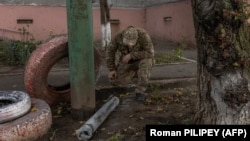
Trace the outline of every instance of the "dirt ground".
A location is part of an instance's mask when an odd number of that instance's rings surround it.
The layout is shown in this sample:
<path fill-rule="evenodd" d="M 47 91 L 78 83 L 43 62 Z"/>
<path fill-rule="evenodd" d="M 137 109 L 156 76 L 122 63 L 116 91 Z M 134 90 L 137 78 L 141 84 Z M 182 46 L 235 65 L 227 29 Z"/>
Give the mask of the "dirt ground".
<path fill-rule="evenodd" d="M 150 84 L 148 90 L 149 95 L 145 102 L 138 102 L 134 100 L 135 95 L 132 95 L 134 87 L 127 88 L 121 87 L 105 88 L 97 90 L 96 89 L 97 111 L 111 95 L 119 97 L 120 103 L 95 132 L 90 140 L 93 141 L 142 141 L 146 140 L 145 133 L 146 133 L 145 129 L 147 124 L 162 124 L 166 125 L 177 124 L 191 124 L 195 106 L 196 100 L 197 89 L 195 80 L 191 81 L 179 81 L 171 83 L 164 83 L 164 84 L 155 82 Z M 75 131 L 81 127 L 86 121 L 77 121 L 72 119 L 71 114 L 70 103 L 61 103 L 51 108 L 53 116 L 53 123 L 51 128 L 46 135 L 45 135 L 36 141 L 78 141 Z"/>
<path fill-rule="evenodd" d="M 152 124 L 156 125 L 161 124 L 165 125 L 178 124 L 191 124 L 193 115 L 195 110 L 197 88 L 196 87 L 196 81 L 180 81 L 168 83 L 151 82 L 148 88 L 148 96 L 145 102 L 140 103 L 135 101 L 135 96 L 132 94 L 134 89 L 133 87 L 128 88 L 120 87 L 115 87 L 103 88 L 96 90 L 96 104 L 97 102 L 96 110 L 98 110 L 106 101 L 111 95 L 119 97 L 120 103 L 116 108 L 101 125 L 94 133 L 90 141 L 146 141 L 146 125 Z M 71 116 L 71 107 L 70 103 L 59 103 L 58 105 L 51 107 L 53 123 L 49 131 L 43 136 L 36 141 L 79 141 L 76 135 L 75 131 L 81 127 L 88 119 L 80 121 L 73 120 Z M 1 78 L 5 90 L 6 85 L 11 86 L 15 89 L 19 88 L 23 91 L 24 87 L 22 84 L 23 76 L 19 75 L 11 75 Z M 193 54 L 193 50 L 187 52 L 187 57 L 193 59 L 189 54 Z M 164 52 L 164 48 L 158 48 L 159 52 Z M 60 77 L 60 79 L 62 74 L 57 72 Z M 185 74 L 187 69 L 190 69 L 185 67 Z M 160 71 L 160 73 L 165 73 L 164 71 Z M 168 69 L 168 73 L 172 74 Z M 62 81 L 62 79 L 57 80 Z"/>

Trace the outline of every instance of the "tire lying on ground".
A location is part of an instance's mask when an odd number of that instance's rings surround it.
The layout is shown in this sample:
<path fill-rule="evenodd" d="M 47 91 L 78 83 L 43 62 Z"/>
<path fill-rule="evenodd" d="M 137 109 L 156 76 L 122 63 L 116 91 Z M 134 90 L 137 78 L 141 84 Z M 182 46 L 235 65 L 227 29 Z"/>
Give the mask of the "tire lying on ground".
<path fill-rule="evenodd" d="M 68 38 L 65 36 L 58 36 L 41 45 L 37 47 L 37 49 L 33 51 L 27 63 L 26 64 L 24 74 L 24 82 L 26 90 L 31 97 L 33 97 L 45 100 L 49 105 L 53 105 L 59 102 L 60 101 L 69 101 L 70 99 L 70 85 L 69 83 L 65 85 L 57 87 L 53 86 L 50 86 L 47 81 L 48 75 L 53 65 L 63 58 L 68 57 Z M 101 55 L 98 49 L 94 47 L 94 61 L 96 82 L 99 76 L 101 61 Z"/>
<path fill-rule="evenodd" d="M 0 141 L 32 141 L 36 140 L 47 133 L 50 128 L 52 124 L 52 115 L 51 110 L 48 104 L 44 101 L 39 99 L 33 98 L 31 98 L 31 107 L 28 113 L 14 120 L 1 124 L 0 125 Z"/>
<path fill-rule="evenodd" d="M 24 92 L 20 91 L 0 91 L 0 124 L 20 117 L 27 113 L 30 110 L 31 104 L 30 98 L 28 94 Z"/>

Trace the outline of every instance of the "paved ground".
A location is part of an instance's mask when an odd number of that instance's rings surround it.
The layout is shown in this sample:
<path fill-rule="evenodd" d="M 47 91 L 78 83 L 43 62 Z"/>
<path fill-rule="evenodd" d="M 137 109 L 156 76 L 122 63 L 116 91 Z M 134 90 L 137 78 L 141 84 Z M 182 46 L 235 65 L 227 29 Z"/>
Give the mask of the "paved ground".
<path fill-rule="evenodd" d="M 184 63 L 174 64 L 160 64 L 155 66 L 152 71 L 152 75 L 151 80 L 166 80 L 182 78 L 195 78 L 197 73 L 197 65 L 196 61 L 197 57 L 197 50 L 193 49 L 189 49 L 187 50 L 183 50 L 183 59 L 187 60 L 188 61 Z M 23 79 L 23 75 L 24 69 L 23 67 L 17 67 L 3 66 L 4 65 L 0 66 L 0 90 L 20 90 L 25 91 Z M 52 70 L 49 76 L 48 81 L 48 82 L 53 83 L 68 81 L 69 74 L 68 69 L 67 67 L 62 68 L 57 67 L 53 67 L 53 72 Z M 97 87 L 100 86 L 105 86 L 109 85 L 107 75 L 108 72 L 106 67 L 103 67 L 102 69 L 100 78 L 97 83 Z M 161 52 L 171 52 L 174 47 L 172 44 L 167 44 L 163 45 L 159 45 L 155 47 L 156 51 Z"/>

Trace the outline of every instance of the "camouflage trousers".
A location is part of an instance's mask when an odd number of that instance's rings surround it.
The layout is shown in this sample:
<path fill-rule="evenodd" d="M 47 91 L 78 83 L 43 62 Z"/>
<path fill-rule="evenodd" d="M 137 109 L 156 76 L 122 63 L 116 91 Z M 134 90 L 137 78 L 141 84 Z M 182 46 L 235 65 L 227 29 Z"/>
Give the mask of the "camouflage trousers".
<path fill-rule="evenodd" d="M 144 59 L 128 64 L 119 63 L 117 67 L 117 77 L 114 81 L 110 82 L 114 85 L 127 85 L 135 81 L 137 81 L 136 84 L 135 93 L 145 93 L 148 82 L 151 75 L 152 67 L 154 66 L 154 62 L 152 58 L 148 58 L 150 59 Z"/>

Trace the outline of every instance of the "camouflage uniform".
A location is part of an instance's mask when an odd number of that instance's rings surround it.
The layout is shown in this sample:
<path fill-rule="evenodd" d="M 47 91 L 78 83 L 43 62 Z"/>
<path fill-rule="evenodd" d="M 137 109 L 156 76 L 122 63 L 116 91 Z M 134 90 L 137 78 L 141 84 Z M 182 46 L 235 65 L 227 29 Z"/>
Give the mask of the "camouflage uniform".
<path fill-rule="evenodd" d="M 114 39 L 110 45 L 108 45 L 106 52 L 107 66 L 110 72 L 111 71 L 116 70 L 117 72 L 117 78 L 113 81 L 111 81 L 112 84 L 117 85 L 125 85 L 132 82 L 133 78 L 138 78 L 137 86 L 135 92 L 138 93 L 144 93 L 146 89 L 146 86 L 150 77 L 152 68 L 154 64 L 154 51 L 153 44 L 150 37 L 147 32 L 143 29 L 139 28 L 135 28 L 136 30 L 138 34 L 138 38 L 136 44 L 131 48 L 129 48 L 126 44 L 125 45 L 123 40 L 124 38 L 124 32 L 130 28 L 134 28 L 130 26 L 130 27 L 119 33 L 117 35 Z M 121 62 L 122 57 L 126 55 L 131 54 L 131 59 L 128 64 L 125 64 Z"/>

